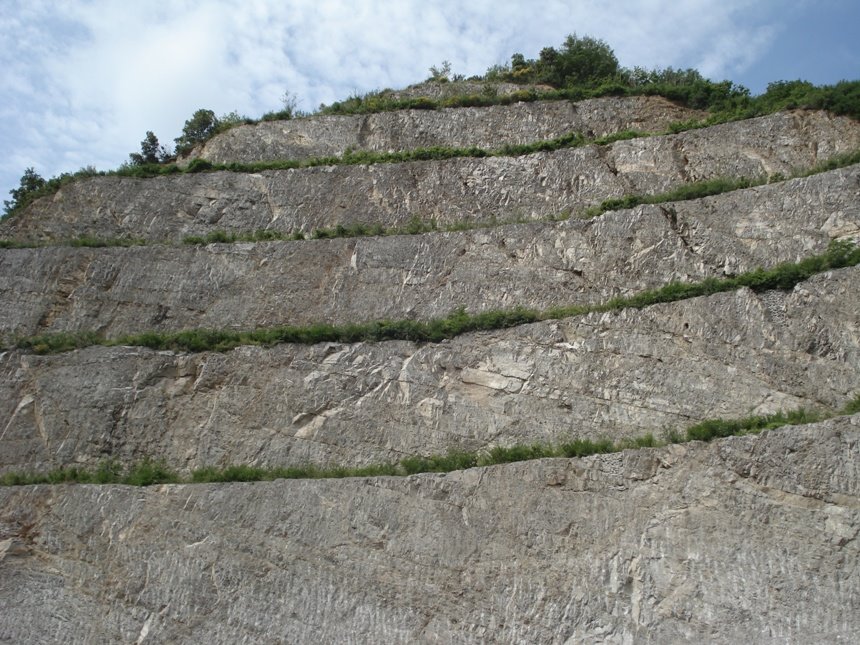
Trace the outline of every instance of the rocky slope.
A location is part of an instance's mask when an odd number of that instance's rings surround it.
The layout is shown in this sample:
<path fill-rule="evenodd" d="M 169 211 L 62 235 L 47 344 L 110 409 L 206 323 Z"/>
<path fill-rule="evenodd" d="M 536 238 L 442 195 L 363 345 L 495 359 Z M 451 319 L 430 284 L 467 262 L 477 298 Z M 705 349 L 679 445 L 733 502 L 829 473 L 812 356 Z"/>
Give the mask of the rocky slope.
<path fill-rule="evenodd" d="M 831 240 L 860 235 L 860 167 L 856 167 L 696 200 L 607 213 L 597 219 L 515 225 L 453 233 L 251 244 L 215 244 L 204 247 L 147 246 L 127 249 L 54 247 L 8 250 L 0 256 L 0 299 L 8 305 L 0 311 L 0 337 L 52 332 L 96 330 L 110 338 L 134 332 L 223 327 L 249 329 L 258 326 L 330 322 L 342 324 L 369 320 L 440 317 L 463 305 L 470 312 L 517 306 L 545 309 L 563 304 L 594 303 L 660 286 L 672 280 L 695 280 L 738 273 L 823 252 Z"/>
<path fill-rule="evenodd" d="M 579 459 L 556 459 L 413 477 L 132 488 L 120 486 L 39 486 L 0 490 L 0 597 L 4 601 L 0 640 L 19 643 L 53 642 L 56 634 L 66 643 L 258 643 L 309 642 L 474 643 L 850 643 L 855 641 L 860 587 L 858 532 L 860 528 L 860 416 L 804 427 L 787 428 L 754 436 Z"/>
<path fill-rule="evenodd" d="M 355 465 L 393 461 L 407 455 L 443 453 L 450 448 L 476 449 L 519 442 L 629 436 L 682 428 L 701 419 L 770 413 L 800 407 L 842 407 L 860 384 L 860 328 L 858 324 L 860 267 L 818 275 L 789 293 L 740 291 L 635 310 L 589 315 L 464 336 L 438 344 L 397 342 L 241 348 L 227 353 L 180 354 L 133 348 L 94 348 L 69 354 L 35 356 L 13 350 L 0 356 L 0 408 L 7 421 L 0 443 L 3 469 L 44 469 L 73 464 L 94 464 L 110 455 L 126 460 L 156 457 L 179 469 L 247 462 L 264 465 L 313 463 Z"/>
<path fill-rule="evenodd" d="M 471 158 L 411 163 L 321 167 L 253 173 L 220 172 L 168 176 L 151 179 L 104 177 L 78 182 L 61 189 L 53 198 L 41 199 L 19 214 L 0 223 L 0 237 L 18 240 L 54 240 L 86 235 L 105 237 L 128 236 L 156 241 L 171 240 L 218 230 L 246 232 L 262 229 L 312 232 L 315 228 L 357 223 L 405 226 L 412 218 L 433 219 L 442 225 L 466 221 L 545 218 L 576 211 L 610 197 L 663 192 L 689 182 L 718 177 L 756 177 L 786 174 L 860 147 L 860 123 L 816 111 L 779 114 L 671 135 L 513 157 Z"/>
<path fill-rule="evenodd" d="M 83 485 L 0 487 L 0 642 L 252 642 L 849 643 L 859 631 L 860 414 L 756 435 L 575 459 L 554 459 L 421 476 L 141 487 Z M 611 212 L 591 220 L 545 221 L 550 217 L 629 193 L 657 193 L 704 178 L 784 175 L 860 147 L 859 123 L 817 112 L 797 111 L 671 135 L 520 156 L 239 173 L 182 174 L 151 179 L 107 177 L 77 182 L 0 223 L 0 239 L 49 242 L 45 248 L 0 249 L 0 336 L 82 330 L 112 336 L 128 332 L 438 316 L 460 305 L 469 310 L 595 302 L 680 280 L 727 275 L 821 253 L 833 239 L 860 240 L 859 166 L 695 200 Z M 860 393 L 860 267 L 821 273 L 787 291 L 736 291 L 649 307 L 590 314 L 461 336 L 442 342 L 319 343 L 190 353 L 115 346 L 44 355 L 18 349 L 0 350 L 0 474 L 155 458 L 181 472 L 214 465 L 360 465 L 448 451 L 580 438 L 658 436 L 710 417 L 736 418 L 804 407 L 834 411 Z M 596 133 L 678 120 L 678 109 L 650 99 L 596 101 L 300 120 L 229 131 L 200 151 L 214 159 L 306 156 L 353 147 L 382 151 L 429 144 L 469 145 L 497 129 L 516 142 L 581 128 Z M 185 246 L 181 237 L 216 230 L 294 232 L 357 222 L 400 227 L 416 216 L 446 224 L 490 219 L 544 220 L 474 230 L 387 237 Z M 147 247 L 91 249 L 56 244 L 80 235 L 145 238 Z"/>
<path fill-rule="evenodd" d="M 236 127 L 196 148 L 182 162 L 200 158 L 216 163 L 250 163 L 258 161 L 308 158 L 341 155 L 348 150 L 380 152 L 400 151 L 438 146 L 494 150 L 507 145 L 529 144 L 535 141 L 555 139 L 571 132 L 579 132 L 587 138 L 595 138 L 626 130 L 663 133 L 671 123 L 704 117 L 706 113 L 680 107 L 658 97 L 624 97 L 580 101 L 548 101 L 477 108 L 452 108 L 437 110 L 406 110 L 351 116 L 324 116 L 261 123 Z"/>

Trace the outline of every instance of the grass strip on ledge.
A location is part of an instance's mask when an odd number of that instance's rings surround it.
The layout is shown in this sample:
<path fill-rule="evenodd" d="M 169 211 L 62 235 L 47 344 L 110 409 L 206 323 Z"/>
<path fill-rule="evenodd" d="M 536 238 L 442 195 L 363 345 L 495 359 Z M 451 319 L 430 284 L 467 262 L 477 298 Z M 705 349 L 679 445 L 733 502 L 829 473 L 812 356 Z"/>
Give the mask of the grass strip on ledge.
<path fill-rule="evenodd" d="M 285 170 L 309 168 L 321 166 L 390 164 L 423 161 L 438 161 L 463 158 L 513 157 L 543 152 L 552 152 L 568 148 L 576 148 L 591 144 L 596 145 L 608 145 L 616 141 L 649 136 L 652 134 L 633 130 L 626 130 L 589 141 L 580 132 L 572 132 L 553 139 L 536 141 L 528 144 L 510 144 L 491 150 L 475 147 L 462 148 L 450 146 L 438 146 L 393 152 L 378 152 L 367 150 L 346 150 L 342 155 L 301 159 L 276 160 L 247 163 L 234 162 L 223 164 L 214 163 L 201 158 L 195 158 L 183 169 L 173 170 L 171 166 L 151 165 L 137 166 L 115 171 L 116 175 L 146 178 L 164 174 L 224 171 L 243 173 L 253 173 L 269 170 Z"/>
<path fill-rule="evenodd" d="M 96 248 L 119 247 L 146 246 L 149 243 L 145 239 L 125 237 L 111 238 L 102 238 L 86 235 L 57 242 L 31 243 L 4 239 L 0 239 L 0 249 L 15 249 L 38 248 L 68 246 L 69 247 L 81 247 Z"/>
<path fill-rule="evenodd" d="M 655 195 L 632 194 L 619 198 L 610 198 L 585 210 L 584 216 L 588 218 L 598 216 L 605 212 L 633 208 L 642 204 L 656 204 L 697 199 L 777 182 L 810 176 L 853 165 L 860 163 L 860 149 L 849 153 L 835 156 L 806 170 L 793 172 L 788 178 L 778 174 L 769 177 L 747 178 L 717 178 L 684 184 L 673 190 Z"/>
<path fill-rule="evenodd" d="M 175 163 L 132 165 L 109 171 L 98 171 L 93 168 L 86 168 L 73 174 L 66 173 L 48 180 L 43 186 L 25 193 L 13 206 L 9 206 L 0 219 L 14 216 L 36 200 L 56 194 L 62 187 L 78 181 L 96 177 L 114 176 L 144 179 L 177 174 L 223 171 L 242 173 L 253 173 L 269 170 L 284 170 L 308 168 L 321 166 L 360 165 L 445 160 L 460 158 L 480 158 L 496 156 L 517 156 L 580 147 L 590 144 L 607 145 L 615 141 L 648 136 L 652 134 L 631 130 L 625 130 L 589 141 L 580 132 L 572 132 L 553 139 L 536 141 L 529 144 L 511 144 L 492 151 L 477 147 L 462 148 L 450 146 L 439 146 L 394 152 L 378 152 L 348 149 L 341 155 L 303 159 L 287 159 L 246 163 L 235 162 L 224 164 L 216 164 L 201 158 L 192 159 L 184 169 Z"/>
<path fill-rule="evenodd" d="M 440 455 L 406 457 L 398 462 L 357 467 L 319 467 L 312 465 L 267 468 L 248 465 L 198 468 L 184 478 L 161 462 L 147 459 L 125 468 L 115 460 L 104 461 L 94 469 L 71 467 L 57 469 L 44 474 L 22 473 L 7 473 L 0 476 L 0 486 L 73 483 L 118 484 L 140 486 L 180 483 L 215 483 L 269 481 L 277 479 L 311 479 L 390 476 L 405 476 L 429 472 L 440 473 L 546 458 L 573 458 L 612 453 L 630 449 L 653 448 L 692 441 L 706 441 L 733 436 L 758 433 L 788 425 L 802 425 L 860 412 L 860 393 L 837 412 L 796 410 L 768 415 L 752 416 L 738 420 L 709 419 L 688 427 L 685 431 L 668 431 L 659 439 L 650 434 L 614 441 L 610 439 L 580 439 L 554 444 L 541 443 L 498 446 L 482 452 L 453 451 Z"/>
<path fill-rule="evenodd" d="M 385 227 L 380 224 L 357 223 L 318 228 L 309 233 L 261 229 L 250 232 L 232 232 L 216 230 L 204 235 L 190 235 L 182 238 L 182 243 L 188 245 L 205 245 L 215 243 L 252 243 L 276 241 L 297 241 L 309 239 L 325 239 L 404 235 L 416 235 L 435 232 L 455 232 L 494 228 L 507 225 L 565 221 L 571 214 L 566 212 L 558 215 L 540 218 L 491 218 L 478 221 L 462 221 L 440 226 L 434 219 L 423 219 L 415 216 L 403 226 Z M 807 177 L 860 164 L 860 149 L 849 153 L 835 156 L 810 168 L 795 171 L 787 177 L 780 175 L 752 178 L 717 178 L 685 184 L 673 190 L 653 195 L 637 194 L 608 199 L 583 211 L 582 216 L 589 219 L 607 212 L 630 208 L 643 204 L 657 204 L 693 200 L 763 185 Z M 169 246 L 170 242 L 149 242 L 143 239 L 126 237 L 104 238 L 85 235 L 76 238 L 52 242 L 37 243 L 0 239 L 0 249 L 14 249 L 68 246 L 94 248 L 144 246 L 154 244 Z"/>
<path fill-rule="evenodd" d="M 734 290 L 744 287 L 757 291 L 777 289 L 787 290 L 818 273 L 860 264 L 860 247 L 847 240 L 833 241 L 824 253 L 808 257 L 798 263 L 784 263 L 770 269 L 761 268 L 732 277 L 713 278 L 687 283 L 675 282 L 628 297 L 618 297 L 601 304 L 560 306 L 541 311 L 521 307 L 470 314 L 461 307 L 446 317 L 426 321 L 404 320 L 335 325 L 324 323 L 301 326 L 283 326 L 242 331 L 195 329 L 172 332 L 147 332 L 109 339 L 103 338 L 94 332 L 56 333 L 17 339 L 14 346 L 40 354 L 63 352 L 95 345 L 116 346 L 141 346 L 153 349 L 191 352 L 227 351 L 243 345 L 271 346 L 283 343 L 310 344 L 325 342 L 355 343 L 400 340 L 415 342 L 438 342 L 471 332 L 497 330 L 545 320 L 553 320 L 596 312 L 616 311 L 626 308 L 639 308 Z"/>

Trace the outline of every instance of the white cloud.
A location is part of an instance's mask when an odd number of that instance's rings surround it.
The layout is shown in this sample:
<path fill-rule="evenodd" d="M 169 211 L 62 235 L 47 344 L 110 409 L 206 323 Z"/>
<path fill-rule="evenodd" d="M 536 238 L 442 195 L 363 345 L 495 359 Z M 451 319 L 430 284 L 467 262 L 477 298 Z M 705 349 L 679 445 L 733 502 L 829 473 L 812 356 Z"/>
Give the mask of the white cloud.
<path fill-rule="evenodd" d="M 0 163 L 0 185 L 5 195 L 28 165 L 48 176 L 90 164 L 105 168 L 118 166 L 139 144 L 146 130 L 154 130 L 164 144 L 180 134 L 183 123 L 197 108 L 208 107 L 221 114 L 234 110 L 253 116 L 281 108 L 280 97 L 288 90 L 298 96 L 304 109 L 373 89 L 402 86 L 426 78 L 429 67 L 450 59 L 456 73 L 477 74 L 519 52 L 534 57 L 544 45 L 559 45 L 569 32 L 600 37 L 612 46 L 623 65 L 699 67 L 704 74 L 724 78 L 752 64 L 773 38 L 772 19 L 783 3 L 742 0 L 699 0 L 583 1 L 475 0 L 465 4 L 451 0 L 294 0 L 287 2 L 256 0 L 173 1 L 169 2 L 101 0 L 56 3 L 25 0 L 4 7 L 5 18 L 0 19 L 0 99 L 5 115 L 0 130 L 4 151 Z"/>

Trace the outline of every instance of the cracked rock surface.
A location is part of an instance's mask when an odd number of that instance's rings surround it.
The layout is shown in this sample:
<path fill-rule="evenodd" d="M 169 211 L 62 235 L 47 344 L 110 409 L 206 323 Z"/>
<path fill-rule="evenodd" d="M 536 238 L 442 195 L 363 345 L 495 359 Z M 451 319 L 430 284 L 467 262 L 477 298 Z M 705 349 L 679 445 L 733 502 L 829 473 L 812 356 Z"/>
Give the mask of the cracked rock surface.
<path fill-rule="evenodd" d="M 249 173 L 219 172 L 164 176 L 155 178 L 99 177 L 73 183 L 0 223 L 0 238 L 28 241 L 67 239 L 82 235 L 177 241 L 188 235 L 202 235 L 216 230 L 250 232 L 260 229 L 309 233 L 318 228 L 361 223 L 404 227 L 415 217 L 443 225 L 491 220 L 529 220 L 576 213 L 607 198 L 664 192 L 693 181 L 722 177 L 739 178 L 785 175 L 860 147 L 860 123 L 818 112 L 799 111 L 734 122 L 679 134 L 621 141 L 605 146 L 588 146 L 516 157 L 464 158 L 450 160 L 354 166 L 334 166 Z"/>
<path fill-rule="evenodd" d="M 860 458 L 860 414 L 805 427 L 789 427 L 752 436 L 575 459 L 553 459 L 462 471 L 445 475 L 139 488 L 86 485 L 0 489 L 0 596 L 4 600 L 0 639 L 11 642 L 46 642 L 53 633 L 69 643 L 118 642 L 159 643 L 189 642 L 594 643 L 854 643 L 860 599 Z"/>
<path fill-rule="evenodd" d="M 352 116 L 320 116 L 239 126 L 214 137 L 190 153 L 182 162 L 186 164 L 196 157 L 216 163 L 245 163 L 284 159 L 300 159 L 341 155 L 346 151 L 397 152 L 420 148 L 442 147 L 498 149 L 506 145 L 519 145 L 557 138 L 575 131 L 590 139 L 626 130 L 664 132 L 671 123 L 703 118 L 707 113 L 678 106 L 660 97 L 622 97 L 577 101 L 544 101 L 476 108 L 450 108 L 438 110 L 403 110 Z"/>
<path fill-rule="evenodd" d="M 251 329 L 258 326 L 328 322 L 342 324 L 369 320 L 441 317 L 461 306 L 472 312 L 520 306 L 542 309 L 563 305 L 597 303 L 661 286 L 673 280 L 690 281 L 736 274 L 823 252 L 832 239 L 860 237 L 860 165 L 850 168 L 701 199 L 607 213 L 594 219 L 507 226 L 459 232 L 257 244 L 115 248 L 53 247 L 5 250 L 0 259 L 0 336 L 10 337 L 48 332 L 96 330 L 109 338 L 131 333 L 199 328 Z"/>
<path fill-rule="evenodd" d="M 746 436 L 573 459 L 543 459 L 440 475 L 163 486 L 75 485 L 0 487 L 0 642 L 27 643 L 637 643 L 855 643 L 860 632 L 860 414 Z M 469 310 L 592 303 L 681 280 L 727 276 L 821 253 L 832 240 L 859 240 L 860 169 L 856 166 L 784 182 L 776 179 L 860 147 L 859 122 L 818 112 L 795 111 L 680 133 L 521 156 L 240 173 L 177 174 L 151 179 L 104 177 L 76 182 L 0 222 L 0 240 L 54 243 L 54 247 L 0 250 L 0 339 L 7 348 L 17 334 L 84 330 L 110 336 L 133 332 L 440 316 L 461 305 Z M 835 412 L 860 394 L 860 266 L 821 273 L 785 291 L 735 291 L 648 307 L 576 316 L 429 343 L 318 343 L 190 353 L 115 346 L 48 355 L 0 348 L 0 475 L 154 459 L 183 474 L 202 466 L 360 466 L 461 450 L 681 432 L 698 421 L 808 409 Z M 383 150 L 442 144 L 496 146 L 580 130 L 592 136 L 627 128 L 658 130 L 690 114 L 657 99 L 612 99 L 298 120 L 234 129 L 197 152 L 219 159 L 334 154 L 347 149 Z M 403 226 L 416 217 L 444 224 L 511 221 L 499 227 L 408 236 L 185 246 L 183 236 L 268 229 L 289 233 L 357 223 Z M 615 196 L 661 193 L 700 179 L 771 177 L 757 188 L 577 219 L 585 207 Z M 93 249 L 56 244 L 79 236 L 144 238 L 149 247 Z M 450 91 L 449 83 L 407 88 L 410 97 Z"/>
<path fill-rule="evenodd" d="M 860 384 L 860 340 L 858 282 L 860 267 L 820 274 L 787 293 L 742 290 L 635 310 L 627 309 L 460 336 L 437 345 L 395 342 L 239 348 L 229 352 L 188 354 L 119 347 L 99 347 L 42 357 L 11 350 L 0 356 L 0 418 L 8 419 L 0 437 L 3 470 L 42 470 L 74 464 L 95 465 L 109 454 L 126 462 L 150 456 L 181 470 L 216 464 L 296 465 L 305 463 L 355 465 L 394 461 L 411 454 L 439 454 L 453 448 L 476 450 L 492 446 L 608 436 L 614 439 L 687 427 L 704 418 L 748 416 L 804 407 L 842 407 Z"/>

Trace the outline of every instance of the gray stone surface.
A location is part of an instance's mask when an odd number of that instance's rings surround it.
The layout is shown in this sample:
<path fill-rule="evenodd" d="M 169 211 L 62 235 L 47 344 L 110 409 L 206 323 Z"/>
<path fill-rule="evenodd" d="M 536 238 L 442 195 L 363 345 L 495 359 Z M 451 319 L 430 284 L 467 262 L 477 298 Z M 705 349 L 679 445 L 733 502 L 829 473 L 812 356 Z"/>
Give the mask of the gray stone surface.
<path fill-rule="evenodd" d="M 9 250 L 0 253 L 0 338 L 60 331 L 97 331 L 111 338 L 134 332 L 201 328 L 251 329 L 257 326 L 439 317 L 462 305 L 470 312 L 519 306 L 545 309 L 563 304 L 592 303 L 660 286 L 673 280 L 697 280 L 792 261 L 823 251 L 833 238 L 860 237 L 860 165 L 806 178 L 690 201 L 609 213 L 596 219 L 516 225 L 454 233 L 255 244 L 220 244 L 203 247 L 73 248 L 67 247 Z"/>
<path fill-rule="evenodd" d="M 322 167 L 251 174 L 222 172 L 140 179 L 105 177 L 75 183 L 63 188 L 53 197 L 39 200 L 16 216 L 0 221 L 0 237 L 21 240 L 62 239 L 84 234 L 105 237 L 133 236 L 154 240 L 175 239 L 216 230 L 245 231 L 268 229 L 291 232 L 359 222 L 401 227 L 414 217 L 435 218 L 440 224 L 510 218 L 536 219 L 580 210 L 603 199 L 633 193 L 659 193 L 692 181 L 718 177 L 747 177 L 790 172 L 860 147 L 860 122 L 819 112 L 800 111 L 778 114 L 672 135 L 622 141 L 606 146 L 593 146 L 524 156 L 356 166 Z"/>
<path fill-rule="evenodd" d="M 183 166 L 196 157 L 218 163 L 267 161 L 286 159 L 301 159 L 341 155 L 348 149 L 378 152 L 392 152 L 439 146 L 464 148 L 477 147 L 487 150 L 495 150 L 507 145 L 554 139 L 572 132 L 578 132 L 591 139 L 630 129 L 648 132 L 664 132 L 671 123 L 707 116 L 703 112 L 680 107 L 660 97 L 615 97 L 574 102 L 564 101 L 549 101 L 475 108 L 450 108 L 438 110 L 404 110 L 352 116 L 318 116 L 240 126 L 214 137 L 180 161 Z"/>
<path fill-rule="evenodd" d="M 0 489 L 0 640 L 18 643 L 382 643 L 683 643 L 854 643 L 860 627 L 860 552 L 860 414 L 807 427 L 786 428 L 754 436 L 579 459 L 542 460 L 441 475 L 384 478 L 136 488 L 88 485 Z"/>
<path fill-rule="evenodd" d="M 854 643 L 860 628 L 860 415 L 753 436 L 573 460 L 561 459 L 412 477 L 134 488 L 72 485 L 0 488 L 0 641 L 15 643 L 478 643 Z M 181 353 L 103 346 L 52 356 L 0 350 L 0 473 L 154 457 L 183 472 L 209 465 L 369 464 L 419 454 L 586 437 L 620 438 L 683 429 L 702 418 L 733 418 L 800 407 L 838 409 L 860 393 L 860 267 L 821 274 L 784 293 L 739 291 L 647 308 L 575 317 L 460 337 L 436 345 L 399 342 L 239 348 L 225 353 Z M 589 221 L 545 222 L 416 237 L 221 246 L 0 251 L 0 330 L 76 329 L 119 331 L 207 325 L 222 327 L 310 320 L 437 315 L 453 305 L 481 308 L 598 299 L 682 278 L 735 272 L 819 252 L 830 239 L 858 237 L 858 169 L 850 169 L 671 206 L 638 208 Z M 448 222 L 546 217 L 631 192 L 653 193 L 703 178 L 784 174 L 860 146 L 859 123 L 815 112 L 792 112 L 669 136 L 529 156 L 240 174 L 214 173 L 141 180 L 102 178 L 71 185 L 0 224 L 0 238 L 47 240 L 86 235 L 171 240 L 219 229 L 296 231 L 356 222 L 402 225 L 414 216 Z M 480 137 L 519 114 L 504 134 L 513 138 L 579 122 L 625 128 L 621 101 L 589 104 L 543 106 L 291 122 L 304 147 L 349 145 L 348 123 L 365 125 L 362 145 L 377 146 Z M 247 132 L 253 155 L 268 151 L 268 126 Z M 273 150 L 284 142 L 270 131 Z"/>
<path fill-rule="evenodd" d="M 12 350 L 0 355 L 0 419 L 7 419 L 0 433 L 0 470 L 43 470 L 63 465 L 94 464 L 110 455 L 124 461 L 153 456 L 181 469 L 217 464 L 244 463 L 274 465 L 306 463 L 357 465 L 397 460 L 406 455 L 443 453 L 452 448 L 477 449 L 514 443 L 606 436 L 614 438 L 681 429 L 703 418 L 736 417 L 806 407 L 842 407 L 860 387 L 859 267 L 820 274 L 790 291 L 755 294 L 746 290 L 634 310 L 589 315 L 490 332 L 464 335 L 436 345 L 398 342 L 238 348 L 226 353 L 180 354 L 135 348 L 95 348 L 43 357 Z"/>

